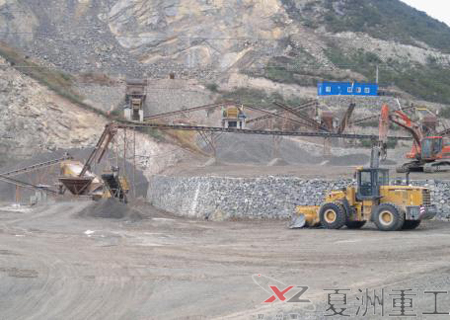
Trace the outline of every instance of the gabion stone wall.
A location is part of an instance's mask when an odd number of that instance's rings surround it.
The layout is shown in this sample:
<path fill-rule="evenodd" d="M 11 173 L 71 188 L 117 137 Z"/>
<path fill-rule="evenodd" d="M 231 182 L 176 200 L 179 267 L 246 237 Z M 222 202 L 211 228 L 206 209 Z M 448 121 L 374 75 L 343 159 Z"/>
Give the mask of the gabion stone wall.
<path fill-rule="evenodd" d="M 332 190 L 340 189 L 353 183 L 353 180 L 345 180 L 304 179 L 293 177 L 279 177 L 241 178 L 219 177 L 179 177 L 156 175 L 150 181 L 147 199 L 156 207 L 175 214 L 184 216 L 217 220 L 238 218 L 245 219 L 287 219 L 294 211 L 296 205 L 320 205 L 323 201 L 325 194 Z M 414 185 L 429 187 L 432 191 L 432 201 L 438 206 L 440 218 L 446 219 L 450 218 L 450 181 L 415 181 Z"/>

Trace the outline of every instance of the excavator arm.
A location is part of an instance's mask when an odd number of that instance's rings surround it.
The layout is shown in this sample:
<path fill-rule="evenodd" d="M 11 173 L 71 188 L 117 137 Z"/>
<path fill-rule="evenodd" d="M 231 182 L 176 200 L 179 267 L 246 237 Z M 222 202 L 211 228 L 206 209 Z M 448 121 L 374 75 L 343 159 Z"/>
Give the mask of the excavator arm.
<path fill-rule="evenodd" d="M 409 132 L 412 136 L 417 147 L 420 148 L 422 143 L 423 138 L 423 134 L 419 126 L 412 121 L 404 112 L 398 110 L 393 113 L 389 117 L 392 122 L 403 128 Z"/>

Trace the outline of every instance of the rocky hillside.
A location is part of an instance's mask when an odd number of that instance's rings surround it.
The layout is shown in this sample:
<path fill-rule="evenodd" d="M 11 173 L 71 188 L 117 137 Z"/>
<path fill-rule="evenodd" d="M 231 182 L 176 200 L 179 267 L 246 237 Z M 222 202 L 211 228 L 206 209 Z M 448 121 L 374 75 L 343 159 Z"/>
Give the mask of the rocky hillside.
<path fill-rule="evenodd" d="M 80 107 L 75 105 L 52 91 L 7 65 L 5 59 L 0 59 L 0 137 L 1 159 L 2 163 L 12 160 L 29 158 L 34 154 L 62 148 L 80 147 L 93 145 L 106 122 L 104 118 L 92 112 L 88 112 Z"/>
<path fill-rule="evenodd" d="M 48 86 L 41 83 L 43 78 L 36 80 L 20 72 L 8 64 L 4 59 L 0 57 L 0 167 L 15 165 L 22 160 L 33 159 L 38 162 L 42 160 L 41 154 L 63 149 L 81 149 L 94 146 L 105 126 L 110 120 L 94 109 L 90 110 L 87 105 L 77 103 L 53 90 Z M 174 164 L 186 157 L 186 151 L 179 146 L 181 142 L 168 138 L 161 142 L 161 133 L 151 131 L 136 133 L 136 162 L 146 175 L 157 173 Z M 123 133 L 119 132 L 117 139 L 123 141 Z M 121 149 L 122 144 L 118 143 L 119 153 L 124 154 Z M 130 132 L 127 139 L 132 140 Z"/>
<path fill-rule="evenodd" d="M 450 104 L 450 77 L 447 69 L 450 61 L 450 28 L 397 0 L 247 0 L 243 1 L 193 0 L 108 0 L 52 1 L 44 6 L 41 1 L 1 0 L 0 5 L 0 38 L 9 44 L 18 47 L 32 57 L 39 58 L 42 63 L 73 73 L 97 72 L 111 76 L 122 75 L 138 77 L 165 78 L 171 72 L 175 72 L 177 77 L 202 80 L 207 84 L 223 85 L 229 83 L 229 77 L 250 76 L 247 86 L 251 86 L 251 79 L 269 79 L 273 85 L 282 84 L 312 87 L 321 79 L 374 81 L 376 66 L 380 68 L 380 81 L 384 86 L 411 94 L 419 99 Z"/>

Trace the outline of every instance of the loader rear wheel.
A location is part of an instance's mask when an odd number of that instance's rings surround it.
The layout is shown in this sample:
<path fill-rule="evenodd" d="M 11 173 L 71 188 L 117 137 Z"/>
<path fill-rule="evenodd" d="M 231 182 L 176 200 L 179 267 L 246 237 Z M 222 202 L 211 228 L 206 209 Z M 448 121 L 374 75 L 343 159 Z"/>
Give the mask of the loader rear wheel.
<path fill-rule="evenodd" d="M 417 228 L 421 224 L 421 220 L 406 220 L 402 228 L 404 230 L 413 230 Z"/>
<path fill-rule="evenodd" d="M 324 228 L 329 229 L 338 229 L 342 228 L 345 224 L 347 219 L 346 218 L 346 214 L 341 205 L 334 203 L 326 203 L 320 208 L 319 215 L 321 224 Z"/>
<path fill-rule="evenodd" d="M 346 224 L 347 228 L 350 229 L 359 229 L 363 227 L 366 223 L 366 221 L 348 221 Z"/>
<path fill-rule="evenodd" d="M 379 230 L 384 231 L 396 231 L 400 230 L 403 226 L 405 221 L 405 216 L 401 209 L 395 205 L 390 203 L 380 204 L 375 213 L 375 217 L 374 221 Z"/>

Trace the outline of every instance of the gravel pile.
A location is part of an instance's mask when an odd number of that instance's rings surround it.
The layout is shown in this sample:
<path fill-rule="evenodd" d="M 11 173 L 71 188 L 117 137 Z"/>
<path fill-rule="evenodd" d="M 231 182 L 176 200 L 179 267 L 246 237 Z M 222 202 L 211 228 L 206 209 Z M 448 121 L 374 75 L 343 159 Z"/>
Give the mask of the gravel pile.
<path fill-rule="evenodd" d="M 370 159 L 370 150 L 368 149 L 366 154 L 360 153 L 361 151 L 357 150 L 358 153 L 350 153 L 356 151 L 344 148 L 332 151 L 332 156 L 324 158 L 322 146 L 309 143 L 303 143 L 288 139 L 283 139 L 279 146 L 279 155 L 274 150 L 274 143 L 272 136 L 231 134 L 223 134 L 217 141 L 217 156 L 218 160 L 226 163 L 243 164 L 273 164 L 274 157 L 277 163 L 286 165 L 289 164 L 317 164 L 327 160 L 329 165 L 342 166 L 355 166 L 364 165 L 368 163 Z M 206 149 L 208 147 L 202 146 Z"/>
<path fill-rule="evenodd" d="M 120 202 L 113 198 L 108 199 L 103 199 L 97 202 L 94 202 L 89 206 L 77 214 L 77 217 L 86 218 L 92 218 L 115 219 L 120 220 L 122 219 L 130 221 L 139 221 L 143 219 L 142 215 L 137 211 L 125 204 Z"/>

